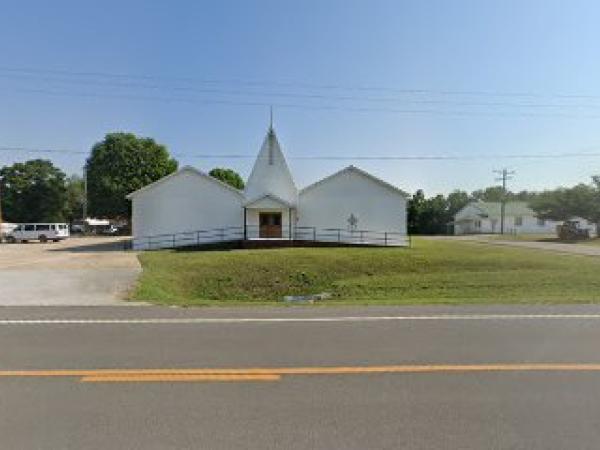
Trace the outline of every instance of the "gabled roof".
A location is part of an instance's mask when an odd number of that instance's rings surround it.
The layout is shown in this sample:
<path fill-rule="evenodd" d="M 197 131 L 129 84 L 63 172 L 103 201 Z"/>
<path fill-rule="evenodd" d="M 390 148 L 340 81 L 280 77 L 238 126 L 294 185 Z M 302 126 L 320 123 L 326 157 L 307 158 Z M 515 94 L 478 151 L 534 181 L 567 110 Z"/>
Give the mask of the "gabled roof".
<path fill-rule="evenodd" d="M 293 208 L 296 206 L 295 205 L 273 194 L 268 193 L 257 198 L 245 202 L 243 206 L 248 207 L 250 207 L 255 204 L 265 199 L 270 199 L 277 203 L 278 203 L 288 208 Z"/>
<path fill-rule="evenodd" d="M 191 173 L 198 176 L 203 177 L 220 186 L 227 189 L 232 191 L 242 197 L 244 196 L 243 192 L 191 166 L 184 166 L 184 167 L 160 179 L 137 190 L 131 193 L 126 196 L 127 199 L 131 199 L 141 193 L 151 189 L 167 181 L 184 173 Z"/>
<path fill-rule="evenodd" d="M 505 216 L 536 216 L 535 212 L 530 208 L 526 202 L 506 202 L 505 207 Z M 492 217 L 501 217 L 501 202 L 487 202 L 479 201 L 477 202 L 473 202 L 469 204 L 480 210 L 483 216 Z"/>
<path fill-rule="evenodd" d="M 400 194 L 406 198 L 410 195 L 393 185 L 384 181 L 365 171 L 352 165 L 350 165 L 343 169 L 316 182 L 300 190 L 300 195 L 320 185 L 337 177 L 346 173 L 355 173 L 360 175 L 375 182 L 380 185 Z"/>

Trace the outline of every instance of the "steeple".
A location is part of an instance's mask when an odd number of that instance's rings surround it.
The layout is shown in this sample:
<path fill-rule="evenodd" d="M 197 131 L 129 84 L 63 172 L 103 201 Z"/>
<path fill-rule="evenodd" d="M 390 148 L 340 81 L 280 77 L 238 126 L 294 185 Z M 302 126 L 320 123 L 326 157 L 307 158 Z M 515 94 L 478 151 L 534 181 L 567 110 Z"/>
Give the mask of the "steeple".
<path fill-rule="evenodd" d="M 265 195 L 270 194 L 280 198 L 293 205 L 297 204 L 297 199 L 298 193 L 283 153 L 272 124 L 272 113 L 268 130 L 250 175 L 246 184 L 245 191 L 246 199 L 250 201 Z"/>

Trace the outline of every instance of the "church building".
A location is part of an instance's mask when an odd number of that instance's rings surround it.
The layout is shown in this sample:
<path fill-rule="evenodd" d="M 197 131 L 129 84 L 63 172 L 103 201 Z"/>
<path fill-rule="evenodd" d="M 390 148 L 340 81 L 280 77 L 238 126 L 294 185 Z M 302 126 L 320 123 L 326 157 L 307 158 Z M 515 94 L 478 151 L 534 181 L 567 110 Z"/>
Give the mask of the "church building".
<path fill-rule="evenodd" d="M 396 187 L 354 166 L 350 166 L 299 190 L 290 171 L 273 127 L 270 126 L 243 191 L 234 188 L 193 167 L 187 166 L 128 195 L 132 203 L 132 225 L 134 248 L 146 249 L 193 245 L 213 242 L 239 240 L 275 240 L 320 241 L 361 244 L 390 245 L 407 245 L 407 195 Z"/>

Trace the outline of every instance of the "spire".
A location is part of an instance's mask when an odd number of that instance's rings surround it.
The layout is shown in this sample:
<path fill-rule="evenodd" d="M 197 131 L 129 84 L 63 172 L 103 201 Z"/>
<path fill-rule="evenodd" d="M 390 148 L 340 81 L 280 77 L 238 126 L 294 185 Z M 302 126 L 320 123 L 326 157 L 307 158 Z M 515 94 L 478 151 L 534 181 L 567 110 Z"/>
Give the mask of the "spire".
<path fill-rule="evenodd" d="M 270 106 L 270 114 L 269 131 L 272 132 L 273 130 L 273 108 L 274 107 Z"/>
<path fill-rule="evenodd" d="M 269 131 L 265 137 L 251 173 L 247 181 L 245 189 L 245 194 L 247 199 L 252 200 L 264 195 L 269 194 L 274 195 L 282 199 L 291 204 L 296 204 L 298 194 L 291 174 L 288 167 L 283 153 L 271 123 Z"/>

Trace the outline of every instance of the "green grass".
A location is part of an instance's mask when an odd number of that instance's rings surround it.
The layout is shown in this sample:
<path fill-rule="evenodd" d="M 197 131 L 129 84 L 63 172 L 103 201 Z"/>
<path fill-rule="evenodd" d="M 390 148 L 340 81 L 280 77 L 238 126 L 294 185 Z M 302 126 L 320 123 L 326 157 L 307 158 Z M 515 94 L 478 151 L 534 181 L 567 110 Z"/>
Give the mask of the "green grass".
<path fill-rule="evenodd" d="M 436 304 L 495 303 L 583 303 L 600 301 L 600 258 L 553 254 L 535 250 L 492 246 L 470 242 L 444 241 L 431 241 L 416 239 L 412 249 L 392 248 L 302 248 L 198 252 L 176 251 L 144 252 L 139 257 L 144 270 L 132 299 L 185 306 L 200 305 L 281 304 L 282 296 L 328 292 L 333 296 L 323 304 Z"/>

